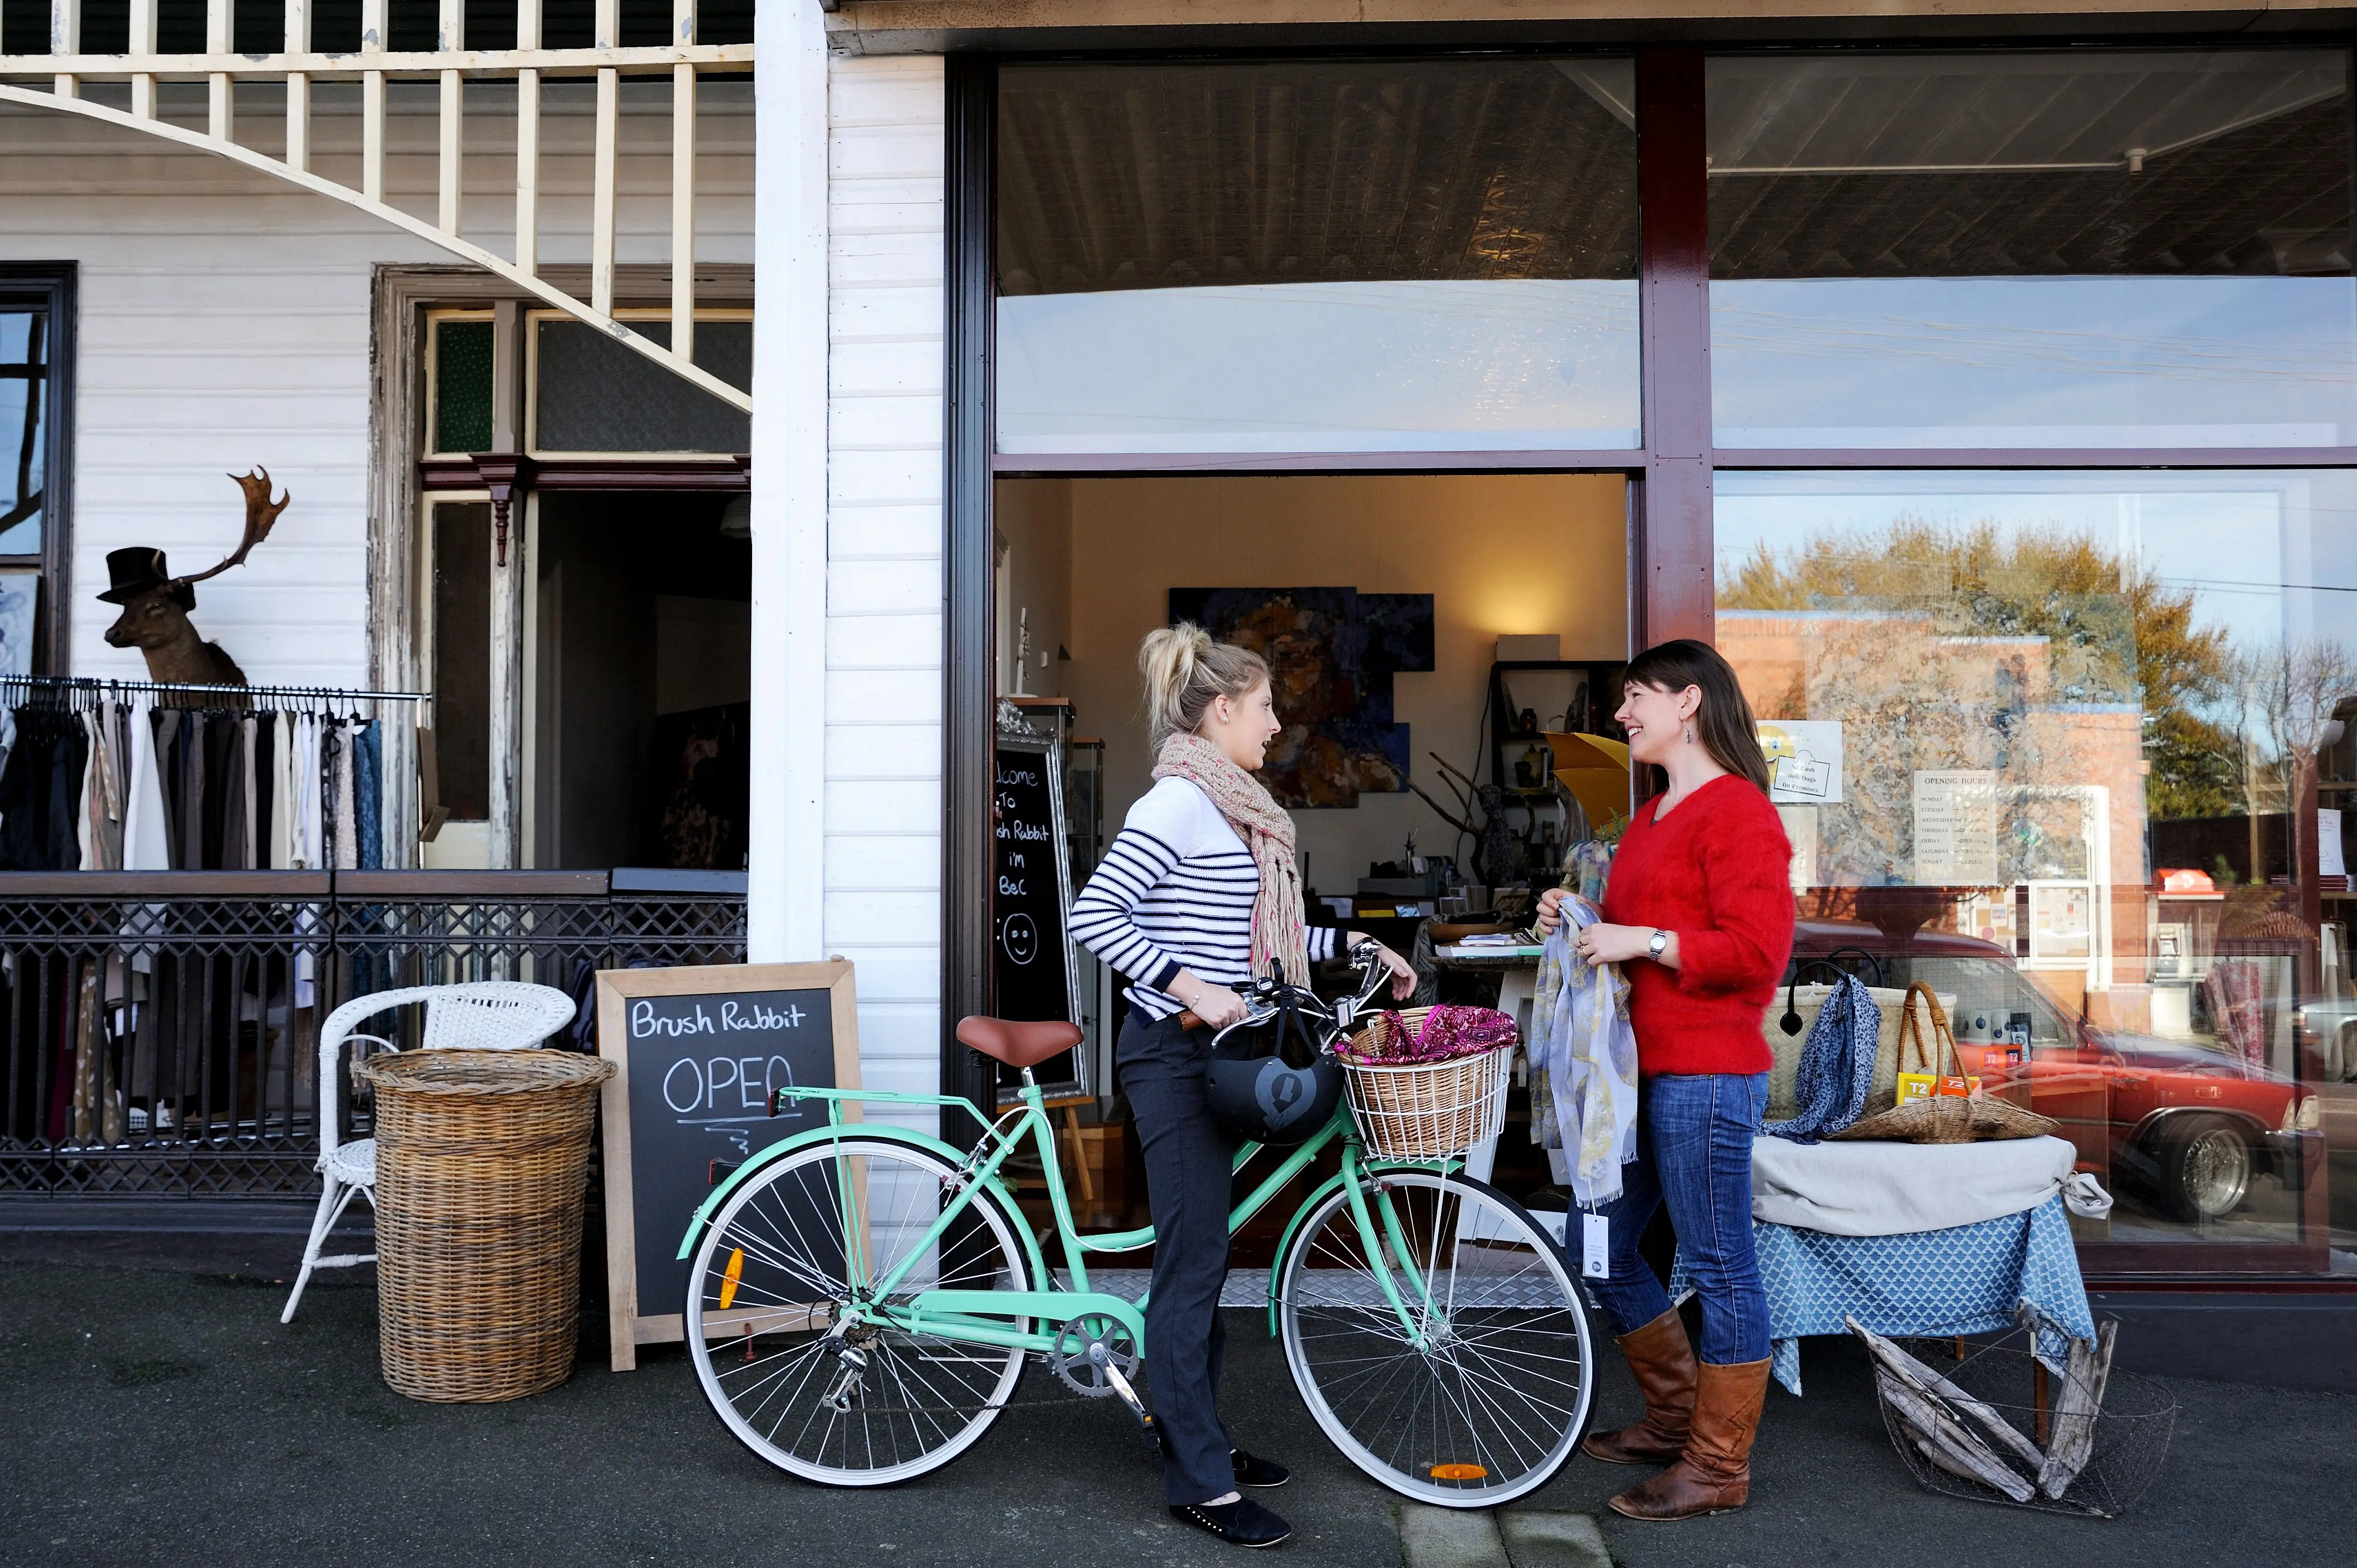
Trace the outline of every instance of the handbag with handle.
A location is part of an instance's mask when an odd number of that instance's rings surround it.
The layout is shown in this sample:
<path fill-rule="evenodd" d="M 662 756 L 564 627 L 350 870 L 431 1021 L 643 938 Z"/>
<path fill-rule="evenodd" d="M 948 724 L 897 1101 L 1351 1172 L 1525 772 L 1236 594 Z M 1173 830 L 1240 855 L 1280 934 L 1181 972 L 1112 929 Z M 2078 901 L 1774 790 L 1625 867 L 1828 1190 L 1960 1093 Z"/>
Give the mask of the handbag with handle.
<path fill-rule="evenodd" d="M 1953 1144 L 2041 1137 L 2057 1132 L 2058 1123 L 2000 1097 L 1936 1092 L 1874 1113 L 1829 1136 L 1833 1140 Z M 1946 1012 L 1927 985 L 1921 982 L 1911 984 L 1900 1025 L 1900 1068 L 1904 1073 L 1910 1046 L 1921 1070 L 1937 1079 L 1965 1077 Z M 1932 1047 L 1923 1045 L 1921 1019 L 1928 1018 L 1933 1036 Z"/>

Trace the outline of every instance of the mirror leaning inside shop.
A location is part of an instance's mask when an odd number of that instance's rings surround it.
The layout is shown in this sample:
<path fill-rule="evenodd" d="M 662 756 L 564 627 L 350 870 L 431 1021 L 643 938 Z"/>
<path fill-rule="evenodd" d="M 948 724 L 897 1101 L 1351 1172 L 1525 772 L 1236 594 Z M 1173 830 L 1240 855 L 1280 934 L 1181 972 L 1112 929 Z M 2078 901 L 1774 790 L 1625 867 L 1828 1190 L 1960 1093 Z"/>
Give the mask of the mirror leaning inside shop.
<path fill-rule="evenodd" d="M 2072 1220 L 2090 1272 L 2357 1272 L 2357 1018 L 2341 810 L 2357 779 L 2357 474 L 2298 467 L 2298 446 L 2348 444 L 2352 427 L 2348 93 L 2340 53 L 1715 61 L 1710 83 L 1712 320 L 1719 447 L 2290 447 L 2272 469 L 1720 472 L 1716 483 L 1717 637 L 1756 707 L 1790 837 L 1803 950 L 1867 947 L 1892 985 L 1921 979 L 1949 996 L 1967 1071 L 2054 1119 L 2120 1202 L 2107 1220 Z"/>

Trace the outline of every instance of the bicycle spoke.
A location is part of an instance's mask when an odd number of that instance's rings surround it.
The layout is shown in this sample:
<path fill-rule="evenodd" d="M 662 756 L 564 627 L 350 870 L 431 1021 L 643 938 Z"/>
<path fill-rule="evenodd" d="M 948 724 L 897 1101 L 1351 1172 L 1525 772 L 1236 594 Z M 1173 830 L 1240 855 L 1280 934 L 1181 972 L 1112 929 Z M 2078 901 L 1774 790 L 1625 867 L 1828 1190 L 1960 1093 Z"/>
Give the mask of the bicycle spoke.
<path fill-rule="evenodd" d="M 1027 1277 L 1014 1224 L 987 1190 L 968 1204 L 963 1220 L 933 1233 L 949 1166 L 930 1153 L 864 1133 L 798 1151 L 754 1176 L 723 1209 L 696 1251 L 689 1303 L 689 1344 L 702 1387 L 725 1425 L 765 1460 L 813 1480 L 860 1486 L 924 1473 L 967 1448 L 1002 1409 L 1023 1369 L 1020 1350 L 963 1343 L 897 1326 L 894 1311 L 942 1282 L 991 1284 Z M 899 1276 L 888 1301 L 872 1300 L 872 1283 Z"/>
<path fill-rule="evenodd" d="M 1331 1193 L 1306 1220 L 1278 1271 L 1281 1322 L 1288 1362 L 1315 1418 L 1355 1465 L 1404 1495 L 1454 1506 L 1494 1506 L 1542 1486 L 1568 1457 L 1588 1414 L 1592 1346 L 1585 1309 L 1559 1253 L 1526 1214 L 1477 1185 L 1440 1173 L 1390 1169 L 1368 1201 L 1372 1232 L 1362 1230 L 1345 1192 Z"/>

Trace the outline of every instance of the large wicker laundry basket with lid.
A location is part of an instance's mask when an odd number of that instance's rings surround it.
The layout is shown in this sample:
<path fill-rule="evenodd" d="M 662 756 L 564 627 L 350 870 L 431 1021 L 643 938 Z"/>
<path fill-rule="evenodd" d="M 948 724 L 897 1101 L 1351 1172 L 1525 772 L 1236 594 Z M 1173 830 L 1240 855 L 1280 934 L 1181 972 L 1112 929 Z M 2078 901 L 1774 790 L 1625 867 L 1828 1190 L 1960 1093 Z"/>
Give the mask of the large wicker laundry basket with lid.
<path fill-rule="evenodd" d="M 579 1262 L 587 1170 L 598 1086 L 616 1070 L 610 1062 L 566 1052 L 529 1050 L 422 1050 L 372 1058 L 355 1065 L 355 1077 L 373 1089 L 376 1101 L 376 1185 L 381 1359 L 386 1383 L 409 1398 L 443 1402 L 490 1402 L 523 1397 L 554 1387 L 570 1376 L 578 1336 Z"/>

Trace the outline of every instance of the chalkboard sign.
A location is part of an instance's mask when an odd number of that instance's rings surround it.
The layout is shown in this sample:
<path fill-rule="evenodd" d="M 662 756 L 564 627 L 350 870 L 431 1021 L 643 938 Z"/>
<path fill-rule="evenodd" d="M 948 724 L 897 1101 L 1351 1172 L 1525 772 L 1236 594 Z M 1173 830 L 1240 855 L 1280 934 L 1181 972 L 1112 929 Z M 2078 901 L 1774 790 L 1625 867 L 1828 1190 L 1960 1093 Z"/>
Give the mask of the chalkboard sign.
<path fill-rule="evenodd" d="M 709 1194 L 716 1161 L 732 1166 L 775 1142 L 827 1122 L 823 1102 L 790 1103 L 778 1117 L 767 1114 L 772 1091 L 788 1086 L 857 1088 L 858 1058 L 853 965 L 835 959 L 828 962 L 604 971 L 597 975 L 599 1053 L 619 1068 L 602 1090 L 609 1318 L 614 1369 L 631 1369 L 637 1345 L 682 1339 L 688 1265 L 673 1257 L 691 1216 Z"/>
<path fill-rule="evenodd" d="M 994 1015 L 1017 1021 L 1061 1020 L 1079 1024 L 1077 972 L 1065 918 L 1072 898 L 1063 785 L 1063 751 L 1060 741 L 1034 731 L 1018 716 L 1002 715 L 996 738 L 995 765 L 993 920 Z M 1050 1097 L 1089 1094 L 1086 1051 L 1079 1048 L 1042 1062 L 1035 1070 L 1035 1079 Z M 997 1079 L 1002 1097 L 1020 1084 L 1020 1073 L 1001 1068 Z"/>

